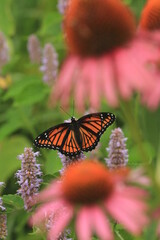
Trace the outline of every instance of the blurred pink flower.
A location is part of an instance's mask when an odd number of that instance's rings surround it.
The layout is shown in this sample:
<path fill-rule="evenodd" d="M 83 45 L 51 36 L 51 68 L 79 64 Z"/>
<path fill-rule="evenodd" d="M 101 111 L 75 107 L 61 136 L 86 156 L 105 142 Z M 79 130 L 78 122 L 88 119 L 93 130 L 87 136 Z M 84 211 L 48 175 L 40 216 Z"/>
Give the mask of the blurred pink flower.
<path fill-rule="evenodd" d="M 69 102 L 70 96 L 73 95 L 77 109 L 83 112 L 87 100 L 91 108 L 95 109 L 99 108 L 101 98 L 106 98 L 109 105 L 116 107 L 119 103 L 119 98 L 128 99 L 132 96 L 133 92 L 137 91 L 141 94 L 145 93 L 154 86 L 155 79 L 152 71 L 148 65 L 149 61 L 157 61 L 159 54 L 157 45 L 160 37 L 160 33 L 155 34 L 153 33 L 144 33 L 140 31 L 136 33 L 136 26 L 132 15 L 127 7 L 123 5 L 121 1 L 115 0 L 85 1 L 85 4 L 80 4 L 84 1 L 74 0 L 70 3 L 68 10 L 65 15 L 64 22 L 64 31 L 70 55 L 66 60 L 63 65 L 56 83 L 52 90 L 51 99 L 53 103 L 59 98 L 63 106 L 68 106 Z M 88 9 L 92 9 L 93 15 Z"/>
<path fill-rule="evenodd" d="M 107 213 L 119 223 L 123 225 L 129 232 L 136 235 L 140 234 L 144 227 L 147 223 L 148 219 L 146 214 L 147 206 L 143 199 L 146 197 L 146 192 L 138 187 L 126 185 L 123 180 L 116 182 L 118 171 L 114 172 L 114 169 L 112 172 L 108 171 L 106 167 L 99 163 L 94 161 L 84 161 L 77 164 L 69 166 L 60 181 L 55 181 L 46 189 L 39 194 L 37 202 L 44 202 L 42 206 L 40 206 L 30 220 L 31 225 L 39 225 L 52 213 L 57 214 L 56 222 L 54 224 L 50 229 L 48 235 L 48 239 L 57 239 L 71 221 L 71 220 L 75 219 L 75 227 L 78 239 L 81 240 L 91 240 L 92 232 L 94 231 L 99 239 L 105 240 L 106 239 L 111 240 L 113 237 Z M 105 208 L 106 214 L 104 211 Z"/>
<path fill-rule="evenodd" d="M 139 29 L 146 30 L 154 32 L 154 34 L 160 35 L 160 13 L 159 15 L 160 7 L 160 1 L 158 0 L 150 0 L 152 1 L 147 1 L 145 6 L 142 12 L 140 20 Z M 159 39 L 159 58 L 155 61 L 151 61 L 150 64 L 153 71 L 153 78 L 157 78 L 157 81 L 154 81 L 154 85 L 146 92 L 144 94 L 142 97 L 142 100 L 149 108 L 154 110 L 155 109 L 159 106 L 160 102 L 160 36 Z"/>

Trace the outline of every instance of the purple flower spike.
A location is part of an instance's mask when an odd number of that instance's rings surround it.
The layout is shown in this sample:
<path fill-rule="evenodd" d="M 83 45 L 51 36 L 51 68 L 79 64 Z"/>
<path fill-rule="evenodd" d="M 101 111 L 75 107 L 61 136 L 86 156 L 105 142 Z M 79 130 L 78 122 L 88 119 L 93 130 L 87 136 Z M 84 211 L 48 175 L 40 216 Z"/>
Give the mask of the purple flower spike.
<path fill-rule="evenodd" d="M 20 189 L 17 191 L 19 195 L 20 194 L 24 201 L 24 206 L 27 211 L 31 210 L 31 204 L 33 196 L 35 196 L 38 192 L 38 191 L 40 184 L 42 181 L 41 177 L 42 173 L 40 168 L 40 164 L 37 164 L 36 161 L 36 157 L 40 156 L 39 155 L 39 152 L 33 152 L 32 148 L 25 148 L 24 150 L 24 154 L 19 155 L 18 158 L 18 159 L 22 161 L 21 166 L 21 170 L 18 170 L 16 174 L 18 181 L 17 181 L 20 186 Z"/>
<path fill-rule="evenodd" d="M 125 138 L 123 133 L 121 129 L 122 128 L 117 128 L 113 130 L 111 135 L 110 138 L 109 144 L 109 148 L 105 149 L 108 151 L 108 158 L 105 159 L 108 167 L 111 168 L 117 168 L 124 167 L 127 165 L 128 161 L 128 151 L 126 148 L 126 143 L 127 138 Z"/>
<path fill-rule="evenodd" d="M 44 72 L 43 73 L 43 78 L 44 82 L 48 84 L 48 85 L 52 85 L 57 76 L 58 67 L 59 63 L 58 60 L 58 56 L 56 52 L 56 51 L 52 45 L 52 44 L 49 43 L 45 45 L 43 52 L 42 62 L 42 66 L 40 67 L 40 71 Z"/>
<path fill-rule="evenodd" d="M 0 198 L 0 239 L 6 239 L 8 233 L 7 232 L 7 217 L 6 212 L 5 214 L 6 209 L 3 205 L 3 202 L 1 196 Z M 0 187 L 4 186 L 4 183 L 2 182 L 0 182 Z"/>

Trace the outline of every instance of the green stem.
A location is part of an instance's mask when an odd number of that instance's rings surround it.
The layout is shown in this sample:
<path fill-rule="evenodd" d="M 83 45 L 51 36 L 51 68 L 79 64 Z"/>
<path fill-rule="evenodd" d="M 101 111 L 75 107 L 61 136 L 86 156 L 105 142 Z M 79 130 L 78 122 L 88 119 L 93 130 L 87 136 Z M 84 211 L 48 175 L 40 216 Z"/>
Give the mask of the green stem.
<path fill-rule="evenodd" d="M 124 239 L 120 234 L 118 230 L 115 230 L 115 234 L 117 235 L 120 240 L 124 240 Z"/>
<path fill-rule="evenodd" d="M 139 127 L 137 120 L 136 121 L 135 116 L 133 110 L 132 111 L 133 107 L 130 106 L 128 102 L 124 102 L 121 104 L 121 108 L 125 119 L 128 124 L 132 137 L 137 146 L 139 152 L 141 157 L 141 159 L 147 169 L 148 173 L 153 177 L 152 175 L 153 175 L 149 166 L 149 158 L 145 150 L 142 142 L 143 142 L 140 128 Z"/>

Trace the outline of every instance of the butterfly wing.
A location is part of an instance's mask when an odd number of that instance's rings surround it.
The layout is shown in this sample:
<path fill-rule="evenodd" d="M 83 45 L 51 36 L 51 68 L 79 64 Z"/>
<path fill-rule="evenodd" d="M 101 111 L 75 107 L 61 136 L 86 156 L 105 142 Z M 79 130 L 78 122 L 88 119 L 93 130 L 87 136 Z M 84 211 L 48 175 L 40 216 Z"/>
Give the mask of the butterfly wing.
<path fill-rule="evenodd" d="M 38 136 L 34 141 L 34 143 L 37 147 L 46 148 L 57 150 L 58 150 L 63 154 L 70 157 L 78 155 L 81 151 L 80 147 L 75 138 L 75 133 L 72 127 L 72 122 L 70 123 L 63 123 L 51 128 L 50 128 Z"/>
<path fill-rule="evenodd" d="M 111 113 L 105 112 L 101 112 L 103 113 L 94 113 L 84 116 L 78 120 L 79 124 L 79 131 L 81 135 L 82 147 L 82 151 L 90 151 L 95 148 L 98 143 L 101 136 L 104 132 L 115 120 L 115 115 Z"/>

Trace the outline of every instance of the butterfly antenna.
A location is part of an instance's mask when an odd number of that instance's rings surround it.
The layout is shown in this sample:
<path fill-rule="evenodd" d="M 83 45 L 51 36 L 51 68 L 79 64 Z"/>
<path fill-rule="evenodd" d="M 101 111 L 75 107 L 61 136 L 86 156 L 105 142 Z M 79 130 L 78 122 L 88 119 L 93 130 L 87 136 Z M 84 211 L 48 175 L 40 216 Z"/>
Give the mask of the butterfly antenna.
<path fill-rule="evenodd" d="M 73 117 L 61 107 L 59 108 L 64 111 L 69 117 Z"/>

